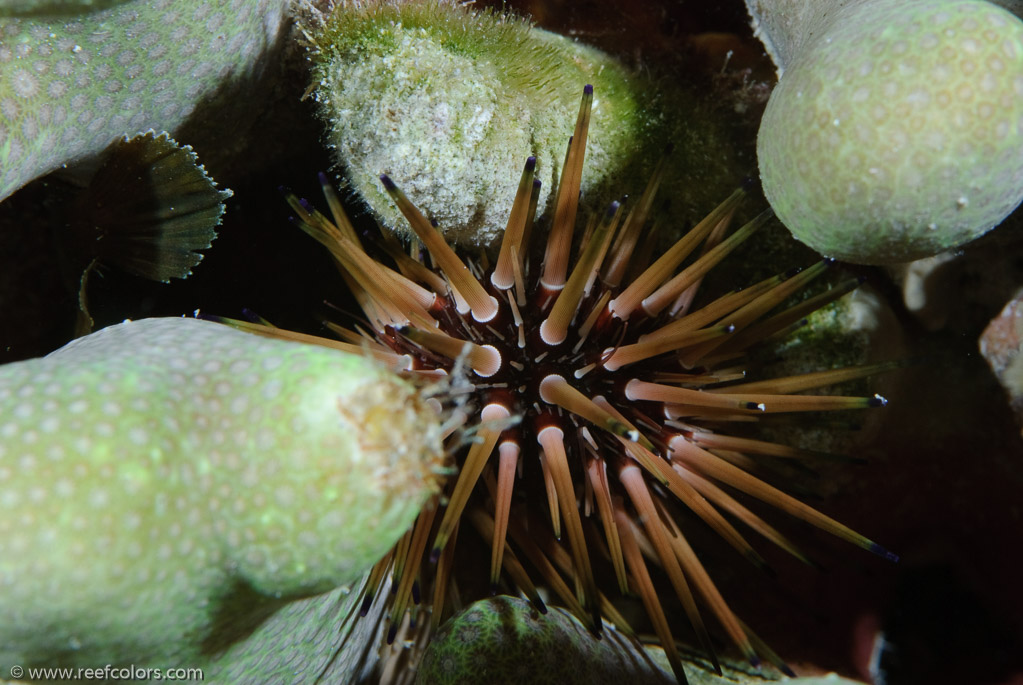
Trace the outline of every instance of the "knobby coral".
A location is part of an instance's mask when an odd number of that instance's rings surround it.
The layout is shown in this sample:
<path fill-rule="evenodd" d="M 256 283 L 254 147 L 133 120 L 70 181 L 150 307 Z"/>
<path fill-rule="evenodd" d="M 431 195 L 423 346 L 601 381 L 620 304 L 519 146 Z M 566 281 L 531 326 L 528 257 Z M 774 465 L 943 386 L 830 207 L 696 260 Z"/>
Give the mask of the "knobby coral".
<path fill-rule="evenodd" d="M 249 79 L 264 66 L 260 60 L 283 29 L 290 0 L 139 0 L 73 18 L 0 18 L 0 201 L 34 178 L 106 148 L 116 138 L 150 129 L 172 132 L 185 121 L 200 103 L 207 103 L 232 83 Z"/>
<path fill-rule="evenodd" d="M 354 581 L 403 533 L 437 485 L 440 450 L 436 414 L 411 387 L 369 359 L 328 349 L 266 339 L 206 321 L 172 318 L 123 323 L 78 340 L 44 358 L 0 366 L 0 485 L 0 615 L 0 662 L 27 665 L 141 663 L 173 658 L 197 663 L 203 641 L 215 640 L 218 621 L 244 623 L 245 614 L 270 601 L 323 592 Z"/>
<path fill-rule="evenodd" d="M 797 238 L 827 256 L 869 264 L 909 261 L 960 245 L 998 225 L 1023 200 L 1023 23 L 1007 11 L 981 0 L 943 0 L 936 2 L 897 0 L 863 0 L 852 3 L 751 2 L 774 23 L 785 13 L 770 13 L 772 3 L 791 13 L 794 27 L 789 33 L 769 23 L 784 70 L 762 119 L 757 148 L 764 193 L 781 220 Z"/>

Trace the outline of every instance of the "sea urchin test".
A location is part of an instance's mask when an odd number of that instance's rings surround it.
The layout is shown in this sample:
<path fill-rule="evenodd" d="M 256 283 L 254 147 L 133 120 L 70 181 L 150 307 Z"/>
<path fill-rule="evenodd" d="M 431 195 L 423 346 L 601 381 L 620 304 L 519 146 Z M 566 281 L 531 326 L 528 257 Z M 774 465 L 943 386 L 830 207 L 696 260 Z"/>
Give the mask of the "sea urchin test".
<path fill-rule="evenodd" d="M 980 0 L 862 0 L 839 5 L 814 0 L 809 15 L 823 17 L 802 29 L 807 39 L 784 53 L 784 72 L 767 106 L 758 135 L 758 157 L 764 192 L 779 218 L 798 239 L 825 255 L 857 263 L 875 264 L 907 261 L 947 250 L 976 238 L 1001 222 L 1023 200 L 1023 22 L 1004 9 Z M 751 11 L 763 5 L 766 20 L 770 2 L 752 3 Z M 773 41 L 788 47 L 790 41 Z"/>
<path fill-rule="evenodd" d="M 436 413 L 411 386 L 370 359 L 321 347 L 259 337 L 208 321 L 168 318 L 123 323 L 79 339 L 45 358 L 0 366 L 0 663 L 49 665 L 61 661 L 83 665 L 140 663 L 159 659 L 195 657 L 227 600 L 241 589 L 252 605 L 259 596 L 282 599 L 322 592 L 358 579 L 406 530 L 437 485 L 441 447 Z"/>
<path fill-rule="evenodd" d="M 789 299 L 830 268 L 828 261 L 782 273 L 710 300 L 698 292 L 705 275 L 772 218 L 770 210 L 728 233 L 745 191 L 737 190 L 651 263 L 640 248 L 665 166 L 661 163 L 634 205 L 611 204 L 601 216 L 583 217 L 578 201 L 595 89 L 586 85 L 560 179 L 557 206 L 549 224 L 535 220 L 532 201 L 537 159 L 526 157 L 496 263 L 484 264 L 455 251 L 390 176 L 379 182 L 428 251 L 435 269 L 413 257 L 392 239 L 357 231 L 326 176 L 320 176 L 330 215 L 288 193 L 297 225 L 330 250 L 365 317 L 358 330 L 331 324 L 340 339 L 385 358 L 411 360 L 409 376 L 447 379 L 458 388 L 472 443 L 452 452 L 458 474 L 424 508 L 409 536 L 373 569 L 364 609 L 380 596 L 388 604 L 388 643 L 411 646 L 398 660 L 414 664 L 425 635 L 484 584 L 470 577 L 489 562 L 491 586 L 523 595 L 543 614 L 548 601 L 566 607 L 592 634 L 600 634 L 605 619 L 624 634 L 636 634 L 607 597 L 629 592 L 640 598 L 679 684 L 687 681 L 670 625 L 684 614 L 716 666 L 710 633 L 699 611 L 701 602 L 752 664 L 764 658 L 787 670 L 733 612 L 686 538 L 685 507 L 758 568 L 768 564 L 733 524 L 737 520 L 805 562 L 809 557 L 725 489 L 736 489 L 878 555 L 894 560 L 890 551 L 756 477 L 772 458 L 807 461 L 833 457 L 738 435 L 738 426 L 776 414 L 881 407 L 886 401 L 879 396 L 799 395 L 804 391 L 857 379 L 894 367 L 891 363 L 827 370 L 783 378 L 746 377 L 742 357 L 756 343 L 790 327 L 856 286 L 855 278 L 793 305 Z M 661 597 L 679 600 L 682 612 L 665 612 Z M 576 224 L 588 228 L 574 251 Z M 473 537 L 488 550 L 473 559 Z"/>

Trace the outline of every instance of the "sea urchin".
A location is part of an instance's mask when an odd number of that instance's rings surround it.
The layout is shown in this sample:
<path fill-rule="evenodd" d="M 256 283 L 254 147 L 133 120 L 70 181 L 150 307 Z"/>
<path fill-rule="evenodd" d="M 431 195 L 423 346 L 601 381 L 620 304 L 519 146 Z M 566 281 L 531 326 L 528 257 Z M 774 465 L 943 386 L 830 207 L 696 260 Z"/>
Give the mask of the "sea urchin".
<path fill-rule="evenodd" d="M 629 630 L 596 580 L 613 572 L 620 592 L 639 596 L 680 683 L 686 677 L 650 571 L 671 584 L 700 640 L 717 665 L 697 604 L 705 604 L 750 661 L 759 664 L 758 653 L 784 667 L 732 612 L 687 541 L 683 530 L 694 522 L 679 516 L 687 508 L 758 566 L 765 563 L 732 523 L 737 520 L 805 561 L 803 553 L 729 493 L 729 488 L 759 499 L 872 552 L 895 558 L 880 546 L 747 472 L 748 464 L 760 458 L 804 458 L 800 449 L 718 432 L 719 426 L 772 413 L 880 407 L 883 398 L 794 394 L 861 377 L 889 367 L 881 364 L 747 383 L 738 365 L 745 348 L 790 326 L 855 285 L 838 286 L 775 314 L 782 304 L 827 268 L 827 262 L 782 274 L 722 296 L 695 310 L 691 305 L 704 274 L 772 217 L 768 211 L 724 238 L 744 191 L 738 190 L 646 268 L 641 237 L 664 166 L 657 168 L 640 199 L 628 210 L 618 202 L 588 222 L 581 240 L 573 239 L 593 89 L 587 86 L 562 170 L 549 236 L 544 247 L 531 240 L 538 187 L 534 158 L 527 159 L 496 263 L 491 268 L 485 255 L 466 263 L 386 175 L 380 180 L 429 252 L 429 263 L 408 252 L 391 236 L 361 241 L 325 175 L 320 175 L 333 219 L 290 194 L 288 198 L 301 227 L 331 250 L 372 331 L 330 325 L 344 343 L 266 329 L 269 334 L 304 338 L 374 355 L 413 377 L 448 378 L 452 388 L 469 394 L 453 411 L 478 414 L 468 446 L 451 452 L 457 476 L 425 507 L 412 530 L 373 571 L 367 603 L 391 574 L 389 642 L 411 606 L 413 619 L 428 605 L 436 626 L 451 599 L 455 541 L 462 521 L 476 530 L 491 548 L 491 585 L 515 588 L 542 610 L 541 585 L 599 636 L 603 619 Z M 702 244 L 702 251 L 684 269 L 674 272 Z"/>

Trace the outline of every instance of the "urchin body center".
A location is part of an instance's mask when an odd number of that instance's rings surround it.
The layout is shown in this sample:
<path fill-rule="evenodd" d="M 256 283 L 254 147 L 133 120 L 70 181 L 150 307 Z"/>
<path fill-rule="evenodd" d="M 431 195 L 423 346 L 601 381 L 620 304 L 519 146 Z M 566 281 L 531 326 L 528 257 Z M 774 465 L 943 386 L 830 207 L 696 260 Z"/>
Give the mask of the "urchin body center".
<path fill-rule="evenodd" d="M 525 306 L 516 305 L 516 290 L 491 289 L 492 297 L 499 305 L 495 314 L 488 322 L 478 322 L 472 316 L 458 312 L 452 299 L 444 305 L 445 315 L 439 317 L 442 330 L 453 337 L 466 337 L 492 353 L 485 367 L 473 366 L 473 385 L 479 406 L 497 404 L 506 408 L 511 416 L 518 417 L 538 434 L 550 425 L 568 420 L 574 425 L 580 425 L 575 414 L 563 410 L 552 390 L 555 381 L 566 384 L 587 397 L 608 396 L 615 405 L 620 384 L 624 387 L 602 363 L 624 335 L 624 325 L 618 318 L 600 316 L 598 324 L 581 336 L 578 325 L 601 301 L 600 292 L 586 297 L 573 317 L 566 334 L 559 342 L 551 343 L 543 335 L 544 326 L 549 322 L 551 305 L 557 294 L 537 282 L 524 299 Z"/>

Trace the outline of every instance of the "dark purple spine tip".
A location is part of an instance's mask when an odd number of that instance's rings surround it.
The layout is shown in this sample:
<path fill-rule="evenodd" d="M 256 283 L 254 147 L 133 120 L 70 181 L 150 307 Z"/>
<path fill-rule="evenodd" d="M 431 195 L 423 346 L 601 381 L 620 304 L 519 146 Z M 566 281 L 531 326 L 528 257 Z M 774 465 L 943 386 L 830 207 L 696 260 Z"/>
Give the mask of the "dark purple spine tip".
<path fill-rule="evenodd" d="M 592 95 L 593 93 L 593 88 L 592 84 L 586 84 L 584 87 L 584 95 Z"/>
<path fill-rule="evenodd" d="M 439 560 L 442 550 L 439 548 L 435 548 L 431 550 L 429 560 L 431 564 L 436 564 Z"/>
<path fill-rule="evenodd" d="M 609 219 L 613 217 L 617 212 L 620 207 L 620 202 L 616 201 L 612 201 L 609 206 L 606 215 Z"/>
<path fill-rule="evenodd" d="M 536 156 L 531 156 L 526 159 L 525 165 L 525 171 L 531 172 L 535 169 L 536 163 Z"/>
<path fill-rule="evenodd" d="M 299 198 L 299 204 L 305 209 L 311 213 L 314 209 L 313 205 L 305 198 Z"/>
<path fill-rule="evenodd" d="M 754 654 L 755 655 L 751 655 L 749 660 L 751 665 L 755 668 L 759 668 L 761 664 L 761 660 L 758 656 Z"/>
<path fill-rule="evenodd" d="M 278 185 L 277 189 L 280 193 L 285 195 L 289 194 L 289 190 L 286 186 L 282 185 Z"/>
<path fill-rule="evenodd" d="M 785 676 L 791 678 L 795 678 L 796 676 L 795 672 L 791 668 L 784 664 L 780 664 L 779 669 Z"/>
<path fill-rule="evenodd" d="M 243 307 L 242 311 L 242 315 L 249 321 L 253 323 L 258 323 L 260 317 L 251 309 L 247 307 Z"/>
<path fill-rule="evenodd" d="M 498 592 L 498 587 L 496 583 L 491 583 L 489 589 L 490 596 L 493 597 L 497 596 Z"/>
<path fill-rule="evenodd" d="M 386 644 L 389 645 L 393 644 L 397 631 L 398 627 L 396 624 L 390 626 L 386 638 Z"/>
<path fill-rule="evenodd" d="M 545 603 L 541 599 L 537 598 L 535 605 L 538 611 L 542 614 L 547 616 L 548 609 Z"/>
<path fill-rule="evenodd" d="M 866 275 L 860 275 L 856 276 L 857 285 L 861 285 L 867 281 L 868 280 Z"/>
<path fill-rule="evenodd" d="M 396 191 L 397 187 L 387 174 L 382 174 L 379 178 L 385 189 L 389 192 Z"/>
<path fill-rule="evenodd" d="M 329 185 L 330 183 L 329 178 L 325 172 L 320 171 L 318 174 L 318 178 L 322 186 L 323 185 Z"/>
<path fill-rule="evenodd" d="M 419 585 L 419 581 L 414 581 L 411 591 L 412 600 L 415 605 L 419 605 L 421 600 L 421 593 Z"/>
<path fill-rule="evenodd" d="M 538 189 L 542 186 L 542 182 L 538 179 L 534 179 L 533 184 L 534 189 Z"/>
<path fill-rule="evenodd" d="M 874 394 L 876 395 L 868 400 L 868 406 L 877 408 L 886 406 L 888 402 L 887 399 L 882 396 Z"/>
<path fill-rule="evenodd" d="M 751 402 L 746 402 L 746 407 L 748 410 L 759 411 L 764 411 L 767 409 L 763 403 Z"/>
<path fill-rule="evenodd" d="M 373 595 L 369 593 L 363 600 L 359 613 L 361 617 L 367 616 L 373 602 Z"/>
<path fill-rule="evenodd" d="M 801 267 L 793 267 L 785 272 L 783 275 L 784 278 L 790 278 L 799 274 L 804 269 Z"/>
<path fill-rule="evenodd" d="M 871 543 L 870 551 L 875 554 L 891 562 L 896 563 L 899 561 L 899 556 L 889 551 L 877 543 Z"/>
<path fill-rule="evenodd" d="M 725 327 L 725 331 L 726 333 L 730 333 L 734 332 L 736 328 L 734 324 L 730 324 Z"/>
<path fill-rule="evenodd" d="M 823 262 L 826 267 L 830 267 L 838 263 L 837 259 L 833 257 L 824 257 Z"/>

